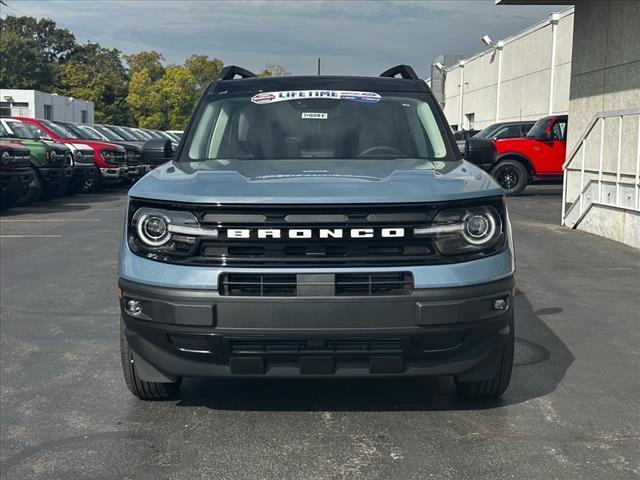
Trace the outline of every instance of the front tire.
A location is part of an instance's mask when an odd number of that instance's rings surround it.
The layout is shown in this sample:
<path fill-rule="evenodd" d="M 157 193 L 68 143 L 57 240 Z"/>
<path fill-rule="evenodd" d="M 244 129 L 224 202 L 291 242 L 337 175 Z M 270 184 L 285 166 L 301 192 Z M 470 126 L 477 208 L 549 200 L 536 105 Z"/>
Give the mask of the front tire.
<path fill-rule="evenodd" d="M 527 171 L 523 164 L 515 160 L 506 159 L 501 161 L 495 166 L 492 169 L 490 173 L 496 180 L 504 190 L 507 196 L 513 196 L 521 194 L 526 187 L 529 181 L 529 176 Z"/>
<path fill-rule="evenodd" d="M 468 381 L 460 381 L 458 377 L 454 377 L 456 388 L 461 395 L 468 398 L 483 399 L 494 399 L 500 397 L 506 390 L 509 384 L 512 372 L 514 353 L 514 346 L 515 340 L 513 322 L 511 322 L 508 337 L 502 351 L 498 369 L 494 377 L 486 380 Z"/>
<path fill-rule="evenodd" d="M 167 400 L 175 397 L 178 393 L 182 379 L 178 378 L 174 383 L 147 382 L 139 379 L 134 367 L 134 360 L 125 333 L 124 322 L 121 317 L 120 326 L 120 337 L 121 357 L 123 372 L 126 384 L 133 395 L 143 400 Z"/>
<path fill-rule="evenodd" d="M 38 171 L 32 167 L 29 167 L 34 175 L 33 179 L 25 189 L 18 202 L 18 204 L 23 206 L 32 204 L 38 201 L 41 197 L 43 193 L 43 182 Z"/>
<path fill-rule="evenodd" d="M 63 182 L 57 183 L 51 185 L 47 185 L 44 189 L 40 199 L 43 200 L 49 200 L 63 196 L 67 188 L 67 181 Z"/>
<path fill-rule="evenodd" d="M 82 184 L 81 193 L 94 193 L 98 192 L 102 190 L 102 176 L 99 170 L 92 175 L 86 178 Z"/>

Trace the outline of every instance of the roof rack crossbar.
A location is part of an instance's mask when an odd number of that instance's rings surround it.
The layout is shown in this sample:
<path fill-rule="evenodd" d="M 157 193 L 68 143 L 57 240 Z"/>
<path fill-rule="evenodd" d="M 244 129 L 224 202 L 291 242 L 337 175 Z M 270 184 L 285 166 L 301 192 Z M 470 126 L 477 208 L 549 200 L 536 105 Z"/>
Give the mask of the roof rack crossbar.
<path fill-rule="evenodd" d="M 249 78 L 256 77 L 256 75 L 250 71 L 241 67 L 233 65 L 231 65 L 223 68 L 220 73 L 219 80 L 231 80 L 238 76 L 242 78 Z"/>
<path fill-rule="evenodd" d="M 380 74 L 380 77 L 388 77 L 393 78 L 400 74 L 401 79 L 419 80 L 419 78 L 411 66 L 402 64 L 404 65 L 398 65 L 387 70 Z"/>

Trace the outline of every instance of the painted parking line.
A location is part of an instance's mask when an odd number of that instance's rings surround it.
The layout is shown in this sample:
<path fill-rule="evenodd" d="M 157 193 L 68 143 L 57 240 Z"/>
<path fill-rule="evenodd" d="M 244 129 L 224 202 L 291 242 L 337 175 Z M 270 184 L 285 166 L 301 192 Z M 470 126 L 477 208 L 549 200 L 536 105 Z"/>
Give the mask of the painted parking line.
<path fill-rule="evenodd" d="M 35 235 L 0 235 L 0 238 L 61 238 L 64 236 L 62 235 L 37 235 L 33 234 Z"/>
<path fill-rule="evenodd" d="M 74 219 L 64 218 L 62 219 L 6 219 L 0 220 L 0 224 L 7 223 L 32 222 L 98 222 L 102 219 Z"/>

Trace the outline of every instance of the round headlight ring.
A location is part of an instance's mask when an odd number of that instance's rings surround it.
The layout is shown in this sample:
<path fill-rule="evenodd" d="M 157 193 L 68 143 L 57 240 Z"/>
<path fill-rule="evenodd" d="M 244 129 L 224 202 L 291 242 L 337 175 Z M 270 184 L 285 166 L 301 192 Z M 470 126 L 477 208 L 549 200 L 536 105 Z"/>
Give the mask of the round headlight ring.
<path fill-rule="evenodd" d="M 140 216 L 137 222 L 136 229 L 139 239 L 147 245 L 153 247 L 159 247 L 166 244 L 170 240 L 171 236 L 169 229 L 169 219 L 163 215 L 151 214 L 145 214 Z"/>
<path fill-rule="evenodd" d="M 463 236 L 467 242 L 473 245 L 483 245 L 491 241 L 495 236 L 497 228 L 497 224 L 495 216 L 487 211 L 481 213 L 475 212 L 470 212 L 464 220 Z"/>

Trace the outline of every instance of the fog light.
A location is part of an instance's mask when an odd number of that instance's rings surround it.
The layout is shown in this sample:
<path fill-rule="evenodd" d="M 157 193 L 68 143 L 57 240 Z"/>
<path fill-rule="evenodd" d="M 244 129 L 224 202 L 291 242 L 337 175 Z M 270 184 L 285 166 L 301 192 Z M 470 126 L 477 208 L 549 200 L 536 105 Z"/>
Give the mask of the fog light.
<path fill-rule="evenodd" d="M 140 301 L 131 299 L 126 301 L 125 308 L 128 313 L 132 315 L 136 315 L 140 314 L 142 310 Z"/>
<path fill-rule="evenodd" d="M 506 309 L 508 304 L 506 299 L 502 298 L 494 300 L 493 305 L 493 309 L 496 310 L 501 311 Z"/>

